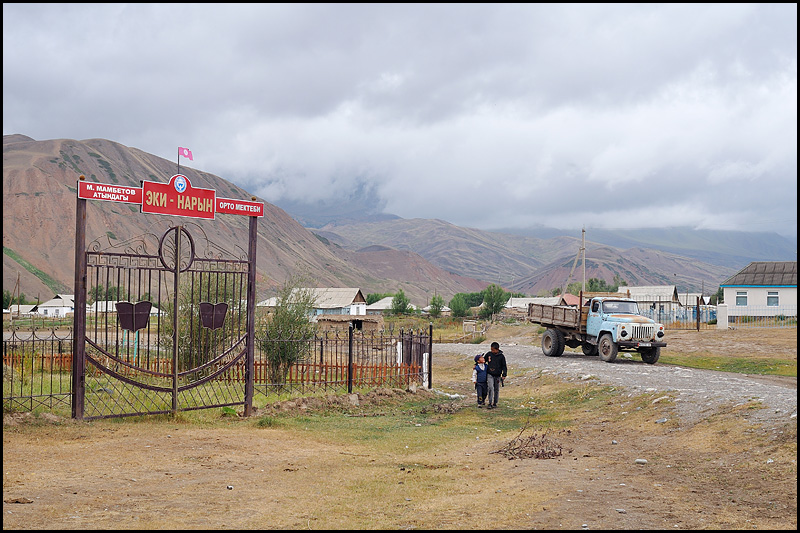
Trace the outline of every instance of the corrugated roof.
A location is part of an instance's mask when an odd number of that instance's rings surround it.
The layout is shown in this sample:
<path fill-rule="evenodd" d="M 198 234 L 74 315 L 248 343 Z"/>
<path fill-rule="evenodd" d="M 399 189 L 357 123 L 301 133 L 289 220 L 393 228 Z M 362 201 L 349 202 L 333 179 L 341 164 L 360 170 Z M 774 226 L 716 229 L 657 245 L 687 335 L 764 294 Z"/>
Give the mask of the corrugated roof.
<path fill-rule="evenodd" d="M 697 298 L 700 297 L 700 304 L 705 306 L 705 297 L 698 293 L 678 293 L 678 298 L 680 303 L 685 306 L 693 306 L 697 304 Z"/>
<path fill-rule="evenodd" d="M 383 311 L 390 310 L 392 307 L 394 296 L 387 296 L 376 302 L 367 306 L 366 309 L 368 311 Z M 409 308 L 413 310 L 418 308 L 413 304 L 409 303 Z"/>
<path fill-rule="evenodd" d="M 43 303 L 39 304 L 39 307 L 74 307 L 74 295 L 56 295 L 54 298 Z"/>
<path fill-rule="evenodd" d="M 394 296 L 387 296 L 367 306 L 366 308 L 368 311 L 373 310 L 386 310 L 391 309 Z"/>
<path fill-rule="evenodd" d="M 656 286 L 620 287 L 621 292 L 623 290 L 629 293 L 631 299 L 638 301 L 672 301 L 676 300 L 677 291 L 675 285 L 664 285 L 660 286 Z"/>
<path fill-rule="evenodd" d="M 358 288 L 318 288 L 313 290 L 316 296 L 315 308 L 323 309 L 328 308 L 340 308 L 347 307 L 354 303 L 365 303 L 365 299 Z"/>
<path fill-rule="evenodd" d="M 359 288 L 296 288 L 291 292 L 302 291 L 310 291 L 314 298 L 315 302 L 313 307 L 316 309 L 332 309 L 348 307 L 354 303 L 365 303 L 365 299 Z M 276 307 L 277 297 L 272 297 L 257 303 L 256 306 L 272 307 Z"/>
<path fill-rule="evenodd" d="M 517 308 L 527 310 L 530 303 L 534 303 L 548 305 L 559 305 L 561 299 L 560 295 L 555 297 L 525 297 L 509 298 L 504 307 L 507 308 Z"/>
<path fill-rule="evenodd" d="M 722 286 L 797 286 L 797 261 L 776 261 L 774 262 L 752 262 L 730 278 L 720 285 Z"/>

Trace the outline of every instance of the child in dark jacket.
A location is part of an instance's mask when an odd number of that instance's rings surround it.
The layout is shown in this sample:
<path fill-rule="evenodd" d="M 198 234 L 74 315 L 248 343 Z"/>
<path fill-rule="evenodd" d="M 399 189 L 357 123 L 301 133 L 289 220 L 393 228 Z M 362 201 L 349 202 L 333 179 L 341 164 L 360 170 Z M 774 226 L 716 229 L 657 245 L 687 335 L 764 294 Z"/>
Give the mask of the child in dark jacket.
<path fill-rule="evenodd" d="M 475 385 L 477 396 L 477 403 L 479 408 L 481 408 L 485 405 L 485 401 L 488 390 L 487 368 L 485 362 L 483 353 L 474 357 L 475 364 L 472 375 L 472 380 Z"/>

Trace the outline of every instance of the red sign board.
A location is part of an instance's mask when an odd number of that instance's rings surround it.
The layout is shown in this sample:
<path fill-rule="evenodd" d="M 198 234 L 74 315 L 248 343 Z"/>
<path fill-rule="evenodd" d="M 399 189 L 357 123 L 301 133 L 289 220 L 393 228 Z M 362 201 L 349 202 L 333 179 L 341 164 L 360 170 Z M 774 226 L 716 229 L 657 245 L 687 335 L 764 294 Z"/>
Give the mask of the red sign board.
<path fill-rule="evenodd" d="M 199 218 L 214 219 L 216 213 L 264 217 L 264 203 L 224 198 L 216 198 L 216 191 L 211 189 L 194 188 L 185 175 L 176 175 L 171 178 L 169 183 L 142 181 L 142 188 L 120 186 L 82 181 L 78 181 L 78 197 L 83 199 L 112 201 L 137 204 L 141 205 L 142 212 Z"/>
<path fill-rule="evenodd" d="M 199 218 L 214 219 L 216 194 L 214 189 L 194 188 L 185 176 L 179 174 L 173 176 L 168 183 L 142 181 L 143 189 L 142 212 Z"/>
<path fill-rule="evenodd" d="M 140 204 L 142 203 L 142 189 L 134 187 L 125 187 L 96 183 L 90 183 L 83 181 L 78 181 L 78 198 L 98 200 Z"/>
<path fill-rule="evenodd" d="M 264 217 L 264 204 L 259 202 L 246 201 L 224 198 L 217 198 L 216 207 L 216 212 L 221 213 Z"/>

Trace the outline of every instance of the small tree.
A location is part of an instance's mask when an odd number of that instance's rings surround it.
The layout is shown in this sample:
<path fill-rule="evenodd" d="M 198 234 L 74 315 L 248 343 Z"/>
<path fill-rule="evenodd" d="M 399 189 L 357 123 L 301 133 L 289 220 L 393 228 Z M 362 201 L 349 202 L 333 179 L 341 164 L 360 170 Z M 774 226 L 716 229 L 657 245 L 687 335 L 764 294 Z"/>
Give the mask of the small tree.
<path fill-rule="evenodd" d="M 393 293 L 370 293 L 366 295 L 366 304 L 369 305 L 373 304 L 386 297 L 393 296 Z"/>
<path fill-rule="evenodd" d="M 724 291 L 722 287 L 719 287 L 716 293 L 710 296 L 709 303 L 711 305 L 718 305 L 724 302 Z"/>
<path fill-rule="evenodd" d="M 503 290 L 499 285 L 491 284 L 484 291 L 484 295 L 483 306 L 480 311 L 480 318 L 488 318 L 495 314 L 499 313 L 503 308 L 509 298 L 509 293 Z"/>
<path fill-rule="evenodd" d="M 453 317 L 459 318 L 466 317 L 469 313 L 470 306 L 469 306 L 463 293 L 459 293 L 454 295 L 449 304 Z"/>
<path fill-rule="evenodd" d="M 441 295 L 435 294 L 431 299 L 430 308 L 429 312 L 431 317 L 437 318 L 441 316 L 442 310 L 444 306 L 444 301 Z"/>
<path fill-rule="evenodd" d="M 282 385 L 286 383 L 286 378 L 291 366 L 303 360 L 311 351 L 311 345 L 316 333 L 316 325 L 309 320 L 314 308 L 315 300 L 314 290 L 307 288 L 301 288 L 305 278 L 301 275 L 296 275 L 286 280 L 277 293 L 275 312 L 270 316 L 265 317 L 260 325 L 258 337 L 268 365 L 268 374 L 271 383 Z"/>
<path fill-rule="evenodd" d="M 392 304 L 391 309 L 393 314 L 398 315 L 410 314 L 410 300 L 407 298 L 402 289 L 401 288 L 392 300 Z"/>

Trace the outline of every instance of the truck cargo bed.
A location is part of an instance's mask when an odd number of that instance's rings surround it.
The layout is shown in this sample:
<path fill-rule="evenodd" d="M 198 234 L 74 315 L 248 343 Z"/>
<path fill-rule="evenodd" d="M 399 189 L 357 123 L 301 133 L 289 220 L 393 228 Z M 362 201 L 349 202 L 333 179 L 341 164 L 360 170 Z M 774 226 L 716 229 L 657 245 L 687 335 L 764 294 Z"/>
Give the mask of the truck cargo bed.
<path fill-rule="evenodd" d="M 579 330 L 581 317 L 579 308 L 572 306 L 557 306 L 542 304 L 530 303 L 528 311 L 528 317 L 531 322 L 539 323 L 544 326 L 559 326 Z"/>

